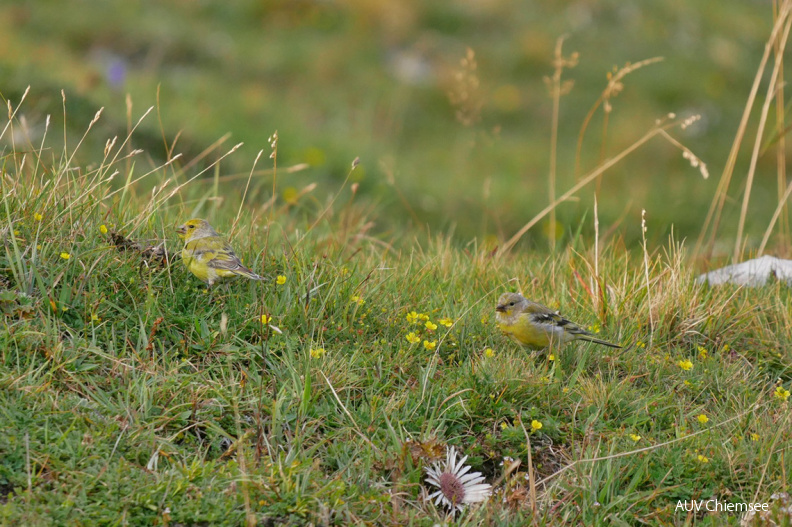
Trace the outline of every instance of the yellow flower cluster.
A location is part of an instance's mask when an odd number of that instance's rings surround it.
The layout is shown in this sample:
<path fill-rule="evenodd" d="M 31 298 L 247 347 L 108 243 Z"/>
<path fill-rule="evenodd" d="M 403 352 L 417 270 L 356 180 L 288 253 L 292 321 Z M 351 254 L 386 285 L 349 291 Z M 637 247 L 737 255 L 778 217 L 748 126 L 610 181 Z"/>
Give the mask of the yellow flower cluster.
<path fill-rule="evenodd" d="M 427 337 L 422 339 L 420 327 L 404 336 L 411 345 L 418 344 L 423 340 L 423 347 L 427 350 L 432 351 L 436 349 L 438 344 L 437 340 L 430 340 L 430 334 L 437 330 L 439 325 L 431 321 L 429 315 L 424 313 L 419 313 L 415 311 L 411 311 L 406 314 L 406 320 L 408 324 L 422 324 L 428 334 L 423 336 Z M 449 318 L 441 318 L 438 323 L 450 328 L 453 324 L 453 320 Z"/>
<path fill-rule="evenodd" d="M 693 363 L 688 359 L 684 359 L 686 360 L 680 360 L 676 363 L 682 370 L 687 371 L 691 370 L 693 367 Z"/>
<path fill-rule="evenodd" d="M 421 321 L 428 321 L 430 317 L 426 314 L 416 312 L 416 311 L 412 311 L 406 315 L 407 322 L 412 324 L 417 323 Z"/>
<path fill-rule="evenodd" d="M 310 349 L 310 354 L 312 358 L 317 359 L 323 356 L 326 352 L 327 351 L 323 348 L 314 348 Z"/>
<path fill-rule="evenodd" d="M 785 402 L 790 396 L 790 391 L 785 389 L 781 386 L 779 385 L 776 389 L 774 393 L 774 397 L 780 400 Z"/>

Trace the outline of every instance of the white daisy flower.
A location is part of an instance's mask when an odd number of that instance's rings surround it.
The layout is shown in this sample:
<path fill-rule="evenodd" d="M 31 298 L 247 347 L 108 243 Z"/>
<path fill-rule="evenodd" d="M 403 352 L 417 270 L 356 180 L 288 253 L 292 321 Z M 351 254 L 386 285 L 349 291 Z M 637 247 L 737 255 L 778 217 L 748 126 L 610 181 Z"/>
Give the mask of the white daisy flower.
<path fill-rule="evenodd" d="M 485 479 L 480 472 L 468 473 L 472 467 L 463 465 L 469 456 L 465 456 L 458 460 L 456 449 L 452 447 L 447 450 L 446 460 L 444 466 L 436 463 L 430 468 L 426 466 L 427 476 L 426 482 L 438 488 L 435 492 L 428 496 L 428 500 L 435 500 L 435 505 L 443 504 L 453 512 L 462 511 L 467 504 L 483 502 L 491 495 L 492 489 L 491 484 L 483 483 Z"/>

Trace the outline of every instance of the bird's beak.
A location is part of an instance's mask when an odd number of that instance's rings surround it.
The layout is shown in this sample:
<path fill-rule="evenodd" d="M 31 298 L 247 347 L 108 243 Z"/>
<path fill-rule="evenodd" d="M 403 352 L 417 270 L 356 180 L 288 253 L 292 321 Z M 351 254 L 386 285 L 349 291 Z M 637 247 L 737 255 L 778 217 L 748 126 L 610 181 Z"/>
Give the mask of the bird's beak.
<path fill-rule="evenodd" d="M 176 233 L 181 236 L 184 236 L 186 233 L 186 228 L 183 224 L 176 229 Z"/>
<path fill-rule="evenodd" d="M 497 305 L 496 309 L 494 309 L 498 312 L 500 312 L 504 313 L 507 311 L 505 305 Z"/>

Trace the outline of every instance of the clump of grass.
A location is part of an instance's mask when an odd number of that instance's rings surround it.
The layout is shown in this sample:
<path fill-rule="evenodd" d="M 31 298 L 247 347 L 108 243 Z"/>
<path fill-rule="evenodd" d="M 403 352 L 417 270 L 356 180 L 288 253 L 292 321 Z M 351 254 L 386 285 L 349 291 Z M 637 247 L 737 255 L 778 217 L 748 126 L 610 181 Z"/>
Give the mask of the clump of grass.
<path fill-rule="evenodd" d="M 772 103 L 776 103 L 778 115 L 783 113 L 784 103 L 784 92 L 780 87 L 785 47 L 792 27 L 792 1 L 781 0 L 773 4 L 774 23 L 771 33 L 766 42 L 764 52 L 759 64 L 750 93 L 747 99 L 740 123 L 716 191 L 697 241 L 695 252 L 708 256 L 712 255 L 714 245 L 720 225 L 721 218 L 738 157 L 767 64 L 772 52 L 775 58 L 764 101 L 759 114 L 759 121 L 752 150 L 749 168 L 746 177 L 732 259 L 738 262 L 745 252 L 744 230 L 759 156 L 762 151 L 763 137 L 769 125 L 767 121 Z M 766 230 L 758 250 L 760 256 L 766 247 L 770 236 L 781 214 L 788 209 L 786 205 L 789 194 L 784 188 L 786 170 L 783 150 L 785 130 L 783 126 L 783 118 L 779 118 L 775 134 L 778 151 L 777 171 L 779 186 L 777 208 Z M 781 239 L 777 245 L 789 247 L 789 239 Z M 782 226 L 786 224 L 788 219 L 784 213 Z M 782 228 L 782 234 L 789 234 Z"/>
<path fill-rule="evenodd" d="M 466 452 L 469 463 L 495 486 L 492 500 L 461 512 L 458 522 L 474 524 L 597 524 L 615 521 L 681 523 L 677 501 L 720 497 L 735 501 L 764 501 L 788 489 L 792 357 L 789 290 L 783 283 L 751 290 L 728 286 L 713 290 L 695 285 L 683 246 L 671 240 L 665 252 L 652 251 L 644 237 L 639 256 L 615 241 L 590 246 L 582 237 L 550 255 L 510 253 L 521 236 L 560 204 L 652 138 L 664 137 L 705 174 L 702 162 L 666 131 L 692 122 L 669 115 L 628 148 L 603 161 L 547 207 L 496 252 L 473 243 L 460 250 L 446 237 L 400 241 L 408 233 L 396 232 L 390 240 L 372 234 L 372 209 L 356 202 L 357 184 L 346 187 L 359 162 L 354 160 L 341 187 L 323 202 L 313 196 L 310 182 L 302 191 L 279 194 L 279 175 L 301 167 L 278 167 L 278 132 L 270 138 L 271 169 L 258 167 L 265 151 L 259 151 L 238 197 L 222 164 L 244 146 L 238 143 L 220 155 L 221 139 L 196 160 L 184 161 L 170 142 L 164 165 L 148 164 L 141 150 L 131 148 L 134 131 L 150 109 L 124 139 L 110 138 L 92 166 L 74 165 L 75 153 L 103 115 L 98 112 L 74 147 L 66 136 L 60 151 L 45 136 L 39 145 L 14 142 L 4 157 L 0 267 L 0 491 L 0 519 L 9 524 L 113 523 L 212 524 L 433 524 L 451 519 L 424 499 L 424 469 L 451 446 Z M 617 351 L 577 344 L 533 355 L 505 340 L 493 326 L 493 299 L 505 289 L 518 289 L 625 346 Z M 232 238 L 247 266 L 275 278 L 266 283 L 237 282 L 209 292 L 171 257 L 179 249 L 171 228 L 191 216 L 204 216 Z M 14 134 L 20 103 L 9 105 L 9 119 L 2 132 Z M 475 55 L 466 56 L 468 89 L 475 89 Z M 466 120 L 475 121 L 478 101 L 468 96 Z M 563 86 L 558 68 L 554 94 L 556 115 Z"/>
<path fill-rule="evenodd" d="M 434 524 L 445 515 L 422 498 L 424 470 L 447 445 L 463 449 L 473 467 L 495 485 L 495 496 L 482 506 L 465 510 L 462 523 L 603 523 L 616 515 L 634 521 L 679 522 L 676 501 L 728 494 L 732 500 L 764 499 L 787 488 L 790 401 L 782 396 L 792 383 L 788 288 L 779 284 L 759 290 L 698 288 L 684 265 L 683 249 L 673 245 L 665 256 L 646 251 L 640 260 L 615 243 L 604 246 L 596 267 L 594 252 L 583 240 L 553 255 L 493 254 L 474 245 L 460 251 L 445 238 L 390 245 L 368 235 L 369 212 L 349 197 L 312 205 L 308 199 L 262 210 L 241 202 L 215 177 L 180 171 L 174 162 L 143 171 L 140 154 L 120 154 L 124 141 L 111 141 L 95 167 L 71 167 L 69 151 L 53 158 L 45 148 L 18 145 L 6 155 L 2 179 L 3 251 L 0 257 L 0 430 L 0 517 L 8 524 L 39 525 L 84 522 L 251 524 L 284 523 L 355 523 Z M 582 344 L 533 356 L 506 341 L 493 327 L 492 304 L 499 291 L 519 285 L 526 295 L 556 307 L 611 339 L 633 346 L 605 351 Z M 240 282 L 208 293 L 177 261 L 147 266 L 139 248 L 160 247 L 169 254 L 177 249 L 171 227 L 191 215 L 206 215 L 222 230 L 229 232 L 247 265 L 278 278 L 263 284 Z M 274 181 L 248 175 L 251 192 Z M 605 319 L 597 301 L 609 305 Z"/>

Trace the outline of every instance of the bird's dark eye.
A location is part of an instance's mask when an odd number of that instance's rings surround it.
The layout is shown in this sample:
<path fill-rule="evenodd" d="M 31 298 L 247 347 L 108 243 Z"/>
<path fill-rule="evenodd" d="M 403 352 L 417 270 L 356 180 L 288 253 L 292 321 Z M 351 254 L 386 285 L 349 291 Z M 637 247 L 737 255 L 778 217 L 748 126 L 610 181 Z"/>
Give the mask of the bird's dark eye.
<path fill-rule="evenodd" d="M 516 303 L 512 301 L 512 302 L 509 303 L 510 306 L 512 306 Z"/>
<path fill-rule="evenodd" d="M 194 227 L 194 225 L 188 225 L 189 230 L 190 229 L 193 229 Z"/>

